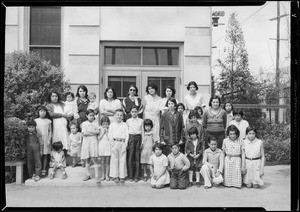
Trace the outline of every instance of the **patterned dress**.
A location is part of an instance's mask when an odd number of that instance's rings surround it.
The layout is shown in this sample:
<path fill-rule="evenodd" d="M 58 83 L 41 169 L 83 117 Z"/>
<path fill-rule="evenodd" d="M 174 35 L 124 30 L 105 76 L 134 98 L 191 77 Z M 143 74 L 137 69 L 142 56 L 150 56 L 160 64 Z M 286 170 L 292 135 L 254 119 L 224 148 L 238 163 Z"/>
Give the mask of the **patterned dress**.
<path fill-rule="evenodd" d="M 78 124 L 80 125 L 85 121 L 87 120 L 86 114 L 88 106 L 89 101 L 88 99 L 85 101 L 80 98 L 77 98 L 76 103 L 77 101 L 78 113 L 79 117 L 77 121 Z"/>
<path fill-rule="evenodd" d="M 223 142 L 222 150 L 226 154 L 224 164 L 225 164 L 224 171 L 224 185 L 226 186 L 241 187 L 242 183 L 241 165 L 242 165 L 241 157 L 242 151 L 242 142 L 239 138 L 233 141 L 229 138 L 225 138 Z"/>
<path fill-rule="evenodd" d="M 145 132 L 143 136 L 142 142 L 143 144 L 143 148 L 141 152 L 141 158 L 140 163 L 145 164 L 150 164 L 150 157 L 152 153 L 152 147 L 154 143 L 153 132 L 154 131 L 149 131 L 151 132 Z"/>
<path fill-rule="evenodd" d="M 81 150 L 81 159 L 87 159 L 91 157 L 98 157 L 98 144 L 97 135 L 93 135 L 95 136 L 83 136 L 83 138 Z M 91 122 L 87 120 L 88 121 L 83 122 L 82 125 L 82 132 L 92 132 L 97 130 L 98 128 L 98 126 L 93 122 Z"/>
<path fill-rule="evenodd" d="M 262 159 L 253 160 L 252 160 L 245 159 L 246 165 L 247 172 L 244 176 L 243 181 L 245 184 L 250 184 L 250 183 L 254 184 L 258 184 L 262 186 L 264 184 L 263 181 L 260 176 L 261 160 Z M 243 147 L 245 150 L 245 156 L 248 158 L 257 158 L 261 157 L 261 147 L 264 143 L 262 141 L 256 138 L 252 141 L 250 141 L 247 137 L 243 142 Z"/>

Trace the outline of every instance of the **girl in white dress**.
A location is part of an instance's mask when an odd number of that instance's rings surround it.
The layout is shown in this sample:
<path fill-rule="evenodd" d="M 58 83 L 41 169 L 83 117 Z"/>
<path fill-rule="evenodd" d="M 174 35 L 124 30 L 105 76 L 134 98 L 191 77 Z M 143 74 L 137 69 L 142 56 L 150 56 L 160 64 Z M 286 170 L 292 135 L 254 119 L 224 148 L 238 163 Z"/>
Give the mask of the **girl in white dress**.
<path fill-rule="evenodd" d="M 94 123 L 94 112 L 92 109 L 88 109 L 90 110 L 87 110 L 86 115 L 88 120 L 84 121 L 81 126 L 83 138 L 81 152 L 81 159 L 84 160 L 86 170 L 87 174 L 83 181 L 86 181 L 91 179 L 90 172 L 90 160 L 92 160 L 94 164 L 95 176 L 96 182 L 100 182 L 98 171 L 99 167 L 97 160 L 98 154 L 98 141 L 97 137 L 99 133 L 98 125 Z"/>
<path fill-rule="evenodd" d="M 36 127 L 37 133 L 41 135 L 43 142 L 42 162 L 42 177 L 46 177 L 46 167 L 48 162 L 48 158 L 51 152 L 51 143 L 52 129 L 51 125 L 52 121 L 47 118 L 46 117 L 47 110 L 46 107 L 42 106 L 41 106 L 38 108 L 39 118 L 35 119 L 37 125 Z"/>
<path fill-rule="evenodd" d="M 107 116 L 103 116 L 100 121 L 100 133 L 98 137 L 99 144 L 98 145 L 98 153 L 101 170 L 102 176 L 100 179 L 101 181 L 105 179 L 108 181 L 110 180 L 109 176 L 110 162 L 111 151 L 110 142 L 108 135 L 109 130 L 110 120 Z"/>
<path fill-rule="evenodd" d="M 162 149 L 163 145 L 159 143 L 157 143 L 153 146 L 154 154 L 151 155 L 150 160 L 151 181 L 150 183 L 153 189 L 154 188 L 159 188 L 157 189 L 164 187 L 165 185 L 170 183 L 170 177 L 169 173 L 167 169 L 168 165 L 168 161 L 167 157 L 163 154 L 162 153 Z"/>
<path fill-rule="evenodd" d="M 246 184 L 246 187 L 250 188 L 253 186 L 254 188 L 258 188 L 264 184 L 262 178 L 264 174 L 265 157 L 264 150 L 263 142 L 259 139 L 256 138 L 257 133 L 256 129 L 252 127 L 247 127 L 246 131 L 247 137 L 243 141 L 243 146 L 242 146 L 245 151 L 245 160 L 246 173 L 243 178 L 243 183 Z"/>
<path fill-rule="evenodd" d="M 193 81 L 192 81 L 188 83 L 187 90 L 190 92 L 184 98 L 184 103 L 186 107 L 186 110 L 189 111 L 194 110 L 196 106 L 199 106 L 203 108 L 205 105 L 204 98 L 201 94 L 197 92 L 198 88 L 197 83 Z"/>
<path fill-rule="evenodd" d="M 105 99 L 102 99 L 99 104 L 100 114 L 102 116 L 108 116 L 110 120 L 110 123 L 112 123 L 116 121 L 114 115 L 116 110 L 118 109 L 122 109 L 122 104 L 118 98 L 117 100 L 117 96 L 115 90 L 111 87 L 107 87 L 104 93 L 104 95 Z"/>

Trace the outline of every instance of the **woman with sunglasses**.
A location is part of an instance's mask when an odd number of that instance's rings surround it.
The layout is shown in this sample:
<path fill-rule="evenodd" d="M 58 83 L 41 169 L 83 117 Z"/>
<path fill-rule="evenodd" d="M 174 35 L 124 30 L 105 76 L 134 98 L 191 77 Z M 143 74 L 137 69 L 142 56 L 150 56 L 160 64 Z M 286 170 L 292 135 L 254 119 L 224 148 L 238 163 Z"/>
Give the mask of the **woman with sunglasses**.
<path fill-rule="evenodd" d="M 129 86 L 129 88 L 128 97 L 124 98 L 122 103 L 123 105 L 124 111 L 126 115 L 125 116 L 125 120 L 131 118 L 131 112 L 130 114 L 131 109 L 133 106 L 137 106 L 138 108 L 138 117 L 141 118 L 143 117 L 143 113 L 142 115 L 143 110 L 143 106 L 141 102 L 142 102 L 140 98 L 138 96 L 138 88 L 134 85 L 133 84 Z"/>

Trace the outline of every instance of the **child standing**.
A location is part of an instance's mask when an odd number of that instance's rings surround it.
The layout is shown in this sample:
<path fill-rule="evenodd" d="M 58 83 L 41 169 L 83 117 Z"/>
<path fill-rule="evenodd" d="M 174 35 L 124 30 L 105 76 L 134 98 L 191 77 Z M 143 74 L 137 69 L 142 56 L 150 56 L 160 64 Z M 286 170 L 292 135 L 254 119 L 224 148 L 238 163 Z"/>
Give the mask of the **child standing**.
<path fill-rule="evenodd" d="M 235 119 L 231 121 L 229 125 L 234 125 L 239 129 L 240 135 L 239 137 L 242 141 L 246 136 L 246 129 L 249 125 L 249 123 L 245 120 L 243 118 L 243 110 L 239 109 L 237 109 L 233 111 L 234 118 Z"/>
<path fill-rule="evenodd" d="M 41 135 L 40 135 L 36 133 L 36 129 L 37 123 L 33 120 L 32 120 L 27 123 L 27 129 L 28 131 L 25 136 L 26 151 L 27 159 L 27 164 L 29 177 L 32 177 L 33 180 L 36 181 L 40 180 L 41 164 L 41 155 L 43 151 L 43 144 L 42 140 Z"/>
<path fill-rule="evenodd" d="M 68 137 L 68 149 L 73 162 L 72 163 L 72 167 L 75 167 L 79 161 L 78 158 L 81 154 L 81 147 L 82 139 L 82 135 L 79 131 L 78 133 L 78 125 L 75 123 L 71 123 L 70 126 L 70 130 L 71 132 Z"/>
<path fill-rule="evenodd" d="M 151 155 L 150 160 L 150 164 L 151 180 L 150 185 L 151 183 L 152 188 L 156 188 L 159 189 L 170 183 L 170 178 L 169 173 L 167 169 L 168 165 L 168 161 L 167 157 L 163 154 L 162 155 L 162 151 L 163 145 L 160 143 L 156 143 L 153 147 L 154 154 Z"/>
<path fill-rule="evenodd" d="M 126 123 L 128 127 L 129 137 L 128 145 L 127 148 L 127 152 L 128 156 L 127 165 L 129 181 L 133 182 L 133 177 L 135 182 L 139 182 L 140 170 L 140 149 L 142 137 L 143 120 L 142 119 L 138 117 L 138 109 L 140 109 L 136 106 L 131 107 L 131 118 L 127 119 Z"/>
<path fill-rule="evenodd" d="M 186 123 L 188 116 L 188 112 L 189 111 L 185 110 L 185 107 L 183 103 L 178 103 L 177 106 L 177 111 L 182 114 L 183 118 L 183 122 L 185 126 L 186 124 Z"/>
<path fill-rule="evenodd" d="M 196 175 L 196 183 L 197 187 L 200 187 L 200 170 L 202 166 L 202 158 L 204 147 L 204 146 L 203 142 L 199 139 L 198 135 L 199 133 L 196 127 L 191 127 L 188 131 L 189 138 L 186 142 L 185 148 L 185 152 L 190 162 L 189 177 L 189 186 L 191 187 L 193 184 L 193 175 L 194 171 Z"/>
<path fill-rule="evenodd" d="M 99 121 L 98 119 L 99 107 L 98 102 L 96 102 L 96 94 L 93 92 L 92 92 L 88 94 L 88 97 L 90 101 L 88 104 L 87 110 L 88 109 L 93 109 L 95 114 L 95 121 L 98 125 Z"/>
<path fill-rule="evenodd" d="M 225 102 L 223 109 L 226 111 L 227 117 L 226 130 L 227 128 L 230 124 L 231 121 L 234 120 L 233 111 L 234 110 L 233 106 L 231 102 Z"/>
<path fill-rule="evenodd" d="M 51 169 L 50 175 L 50 179 L 53 179 L 55 174 L 56 170 L 59 169 L 62 171 L 62 179 L 66 179 L 67 177 L 65 170 L 66 164 L 66 160 L 65 155 L 63 149 L 63 145 L 61 141 L 59 141 L 54 143 L 53 142 L 52 149 L 53 149 L 51 153 L 51 160 L 49 165 Z"/>
<path fill-rule="evenodd" d="M 103 116 L 100 121 L 100 132 L 98 138 L 99 143 L 98 144 L 98 153 L 101 169 L 102 176 L 100 179 L 102 182 L 105 178 L 107 182 L 108 181 L 110 180 L 109 176 L 110 162 L 111 150 L 109 138 L 108 136 L 109 132 L 110 119 L 106 116 Z"/>
<path fill-rule="evenodd" d="M 249 188 L 254 187 L 254 188 L 258 188 L 263 185 L 263 180 L 261 179 L 264 174 L 265 157 L 264 150 L 263 142 L 259 139 L 257 137 L 257 132 L 255 128 L 251 127 L 247 127 L 246 131 L 247 137 L 244 141 L 243 147 L 245 151 L 245 163 L 246 173 L 243 180 L 244 184 Z"/>
<path fill-rule="evenodd" d="M 198 106 L 196 106 L 194 110 L 197 111 L 198 115 L 199 113 L 199 118 L 197 118 L 197 121 L 200 122 L 198 123 L 202 125 L 203 119 L 202 120 L 203 111 L 202 107 Z"/>
<path fill-rule="evenodd" d="M 201 174 L 204 179 L 204 188 L 211 188 L 212 184 L 212 183 L 217 186 L 219 184 L 223 182 L 223 178 L 222 177 L 224 161 L 223 160 L 224 158 L 223 153 L 221 149 L 217 148 L 217 138 L 213 137 L 212 136 L 209 140 L 209 148 L 208 148 L 204 151 L 203 158 L 203 165 L 200 171 Z"/>
<path fill-rule="evenodd" d="M 110 126 L 109 135 L 109 139 L 111 143 L 111 150 L 110 171 L 110 177 L 114 178 L 116 183 L 120 182 L 124 184 L 125 178 L 127 176 L 126 155 L 126 150 L 128 143 L 129 136 L 128 132 L 128 128 L 127 124 L 123 121 L 123 110 L 119 109 L 117 109 L 114 116 L 115 120 Z"/>
<path fill-rule="evenodd" d="M 155 141 L 152 129 L 153 127 L 153 122 L 149 119 L 145 119 L 143 124 L 144 126 L 144 132 L 142 137 L 142 141 L 141 148 L 142 149 L 141 154 L 141 163 L 143 171 L 144 181 L 147 181 L 148 178 L 147 173 L 147 167 L 150 163 L 150 157 L 152 153 L 152 148 L 154 143 L 158 141 Z"/>
<path fill-rule="evenodd" d="M 41 135 L 43 145 L 42 158 L 42 170 L 41 175 L 42 177 L 46 177 L 46 167 L 48 162 L 48 158 L 51 152 L 51 143 L 52 129 L 51 125 L 52 121 L 46 118 L 46 116 L 47 110 L 45 106 L 41 106 L 38 108 L 39 118 L 35 119 L 35 121 L 37 125 L 36 127 L 37 133 Z"/>
<path fill-rule="evenodd" d="M 169 154 L 167 158 L 168 158 L 169 164 L 169 169 L 171 173 L 170 186 L 171 189 L 186 189 L 188 186 L 188 180 L 185 178 L 189 175 L 188 174 L 187 172 L 190 166 L 190 162 L 188 159 L 184 154 L 179 152 L 179 144 L 173 144 L 172 149 L 172 153 Z"/>
<path fill-rule="evenodd" d="M 224 153 L 224 158 L 225 156 L 224 162 L 225 166 L 224 167 L 224 185 L 228 187 L 236 187 L 240 188 L 242 184 L 242 171 L 244 172 L 245 168 L 243 164 L 244 164 L 244 151 L 242 148 L 242 142 L 239 138 L 239 131 L 237 127 L 233 125 L 230 125 L 227 129 L 227 134 L 229 137 L 224 139 L 222 149 Z"/>
<path fill-rule="evenodd" d="M 84 160 L 86 170 L 87 174 L 83 181 L 87 181 L 87 180 L 91 179 L 90 172 L 90 160 L 92 160 L 94 164 L 95 178 L 96 182 L 100 182 L 99 176 L 98 172 L 99 166 L 97 162 L 98 152 L 98 141 L 97 137 L 99 133 L 98 125 L 94 122 L 95 118 L 94 117 L 94 112 L 92 109 L 88 109 L 86 113 L 87 120 L 82 123 L 82 132 L 83 138 L 82 142 L 81 155 L 81 159 Z"/>
<path fill-rule="evenodd" d="M 195 127 L 196 127 L 198 131 L 198 135 L 197 136 L 203 143 L 204 145 L 204 130 L 202 124 L 201 125 L 198 121 L 199 115 L 197 111 L 193 110 L 191 110 L 188 116 L 189 117 L 188 122 L 185 128 L 185 140 L 191 139 L 190 138 L 189 133 L 188 133 L 190 128 Z"/>
<path fill-rule="evenodd" d="M 66 100 L 64 103 L 64 113 L 67 117 L 68 116 L 67 120 L 69 124 L 75 119 L 75 123 L 79 117 L 78 113 L 78 109 L 76 101 L 74 101 L 75 95 L 74 97 L 74 93 L 70 92 L 68 92 L 65 94 Z"/>

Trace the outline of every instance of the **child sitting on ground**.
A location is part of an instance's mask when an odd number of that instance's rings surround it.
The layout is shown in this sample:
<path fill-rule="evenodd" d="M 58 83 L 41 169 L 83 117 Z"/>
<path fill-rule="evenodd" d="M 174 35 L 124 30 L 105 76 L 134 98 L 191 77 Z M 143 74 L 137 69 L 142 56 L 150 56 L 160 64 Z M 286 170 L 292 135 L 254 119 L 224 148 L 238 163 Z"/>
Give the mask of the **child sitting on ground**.
<path fill-rule="evenodd" d="M 190 166 L 190 163 L 188 159 L 183 153 L 179 152 L 180 145 L 178 144 L 173 144 L 172 148 L 172 152 L 168 156 L 169 168 L 171 175 L 170 184 L 170 188 L 173 189 L 186 189 L 188 186 L 188 181 L 187 179 L 188 173 L 187 173 Z"/>
<path fill-rule="evenodd" d="M 51 160 L 49 164 L 50 169 L 49 170 L 50 175 L 50 179 L 53 179 L 56 171 L 58 169 L 60 169 L 62 173 L 62 179 L 66 179 L 67 177 L 67 175 L 65 171 L 66 164 L 66 160 L 63 149 L 63 145 L 61 141 L 60 141 L 53 143 L 52 148 L 53 149 L 51 153 Z"/>
<path fill-rule="evenodd" d="M 223 173 L 223 169 L 224 161 L 223 163 L 224 158 L 223 153 L 221 149 L 217 148 L 217 138 L 213 137 L 210 137 L 209 140 L 209 148 L 208 148 L 204 151 L 203 158 L 203 163 L 202 167 L 200 171 L 201 174 L 204 179 L 204 188 L 211 188 L 212 184 L 216 186 L 223 182 L 222 173 Z"/>

